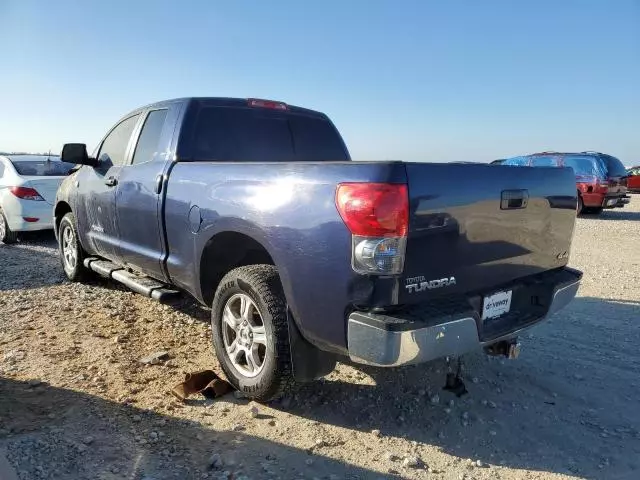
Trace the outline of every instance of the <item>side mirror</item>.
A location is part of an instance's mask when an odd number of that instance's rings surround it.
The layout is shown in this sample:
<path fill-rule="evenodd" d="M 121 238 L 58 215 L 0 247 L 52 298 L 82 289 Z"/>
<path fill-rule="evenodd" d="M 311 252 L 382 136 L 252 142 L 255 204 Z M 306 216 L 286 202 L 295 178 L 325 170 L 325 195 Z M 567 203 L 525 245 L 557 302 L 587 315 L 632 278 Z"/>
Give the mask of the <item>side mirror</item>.
<path fill-rule="evenodd" d="M 62 162 L 80 165 L 97 166 L 99 162 L 94 158 L 88 156 L 86 146 L 85 144 L 75 143 L 68 143 L 63 146 L 61 157 Z"/>

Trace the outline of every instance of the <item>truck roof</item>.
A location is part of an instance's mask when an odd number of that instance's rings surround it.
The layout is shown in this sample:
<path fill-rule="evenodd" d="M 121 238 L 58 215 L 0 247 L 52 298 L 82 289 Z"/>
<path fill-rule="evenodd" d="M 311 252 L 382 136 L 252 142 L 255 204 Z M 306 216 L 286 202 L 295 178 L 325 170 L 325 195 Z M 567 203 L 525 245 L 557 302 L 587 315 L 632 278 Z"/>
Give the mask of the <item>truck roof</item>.
<path fill-rule="evenodd" d="M 211 106 L 234 107 L 248 107 L 250 101 L 255 100 L 276 103 L 286 105 L 287 111 L 318 117 L 327 118 L 325 114 L 321 112 L 309 109 L 288 104 L 284 102 L 271 100 L 265 100 L 253 98 L 211 97 L 182 97 L 155 102 L 138 108 L 128 113 L 123 118 L 129 117 L 134 114 L 149 108 L 159 108 L 174 103 L 186 103 L 184 104 L 197 103 Z"/>

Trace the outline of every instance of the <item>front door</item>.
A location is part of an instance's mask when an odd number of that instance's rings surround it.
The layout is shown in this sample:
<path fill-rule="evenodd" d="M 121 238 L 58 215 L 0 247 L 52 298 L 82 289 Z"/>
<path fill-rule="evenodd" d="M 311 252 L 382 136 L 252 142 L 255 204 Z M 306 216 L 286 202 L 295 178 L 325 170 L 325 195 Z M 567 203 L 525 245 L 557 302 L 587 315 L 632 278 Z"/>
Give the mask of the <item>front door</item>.
<path fill-rule="evenodd" d="M 78 231 L 82 245 L 89 252 L 120 264 L 118 229 L 116 211 L 116 189 L 119 179 L 120 172 L 126 160 L 132 134 L 141 114 L 137 114 L 123 120 L 114 127 L 104 139 L 100 145 L 96 157 L 99 161 L 99 165 L 95 167 L 84 166 L 77 176 L 77 190 L 78 194 L 76 208 Z"/>
<path fill-rule="evenodd" d="M 179 111 L 180 103 L 175 103 L 162 108 L 153 109 L 146 112 L 140 133 L 134 141 L 133 154 L 130 162 L 121 169 L 116 197 L 116 204 L 122 264 L 160 280 L 165 279 L 162 266 L 164 252 L 163 223 L 161 206 L 166 172 L 171 160 L 170 155 L 174 127 Z"/>

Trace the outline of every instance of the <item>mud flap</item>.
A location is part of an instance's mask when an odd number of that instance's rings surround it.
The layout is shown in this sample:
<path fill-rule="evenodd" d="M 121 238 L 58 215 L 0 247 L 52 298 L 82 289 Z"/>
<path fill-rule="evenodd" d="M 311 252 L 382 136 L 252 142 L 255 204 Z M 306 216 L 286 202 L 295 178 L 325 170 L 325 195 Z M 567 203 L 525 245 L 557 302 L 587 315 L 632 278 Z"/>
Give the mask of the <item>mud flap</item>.
<path fill-rule="evenodd" d="M 293 318 L 290 311 L 288 311 L 288 325 L 290 349 L 294 379 L 299 383 L 310 382 L 325 376 L 332 372 L 335 368 L 337 360 L 336 355 L 320 350 L 304 339 Z"/>

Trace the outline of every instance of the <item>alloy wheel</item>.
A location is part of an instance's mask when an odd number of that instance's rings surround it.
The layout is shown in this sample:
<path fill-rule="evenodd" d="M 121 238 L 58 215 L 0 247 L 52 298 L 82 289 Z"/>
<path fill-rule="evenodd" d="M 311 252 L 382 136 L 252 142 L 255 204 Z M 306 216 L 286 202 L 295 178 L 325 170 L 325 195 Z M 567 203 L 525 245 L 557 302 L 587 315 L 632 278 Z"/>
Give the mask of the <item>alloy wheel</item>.
<path fill-rule="evenodd" d="M 245 377 L 256 377 L 264 367 L 267 350 L 267 342 L 265 326 L 261 315 L 254 301 L 247 294 L 239 293 L 229 298 L 223 310 L 222 321 L 223 342 L 226 353 L 235 369 Z"/>

